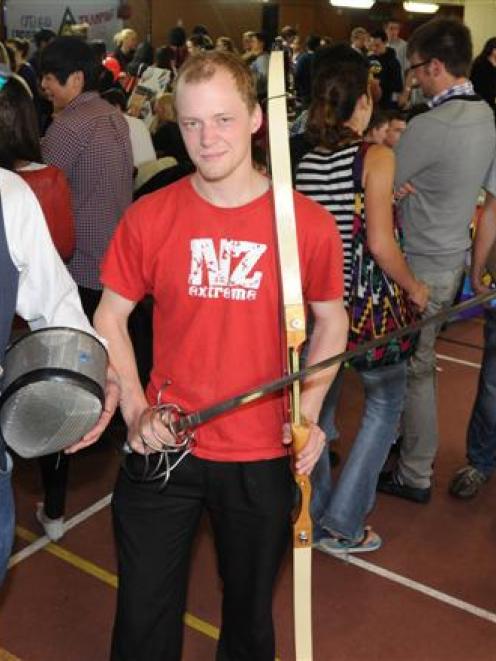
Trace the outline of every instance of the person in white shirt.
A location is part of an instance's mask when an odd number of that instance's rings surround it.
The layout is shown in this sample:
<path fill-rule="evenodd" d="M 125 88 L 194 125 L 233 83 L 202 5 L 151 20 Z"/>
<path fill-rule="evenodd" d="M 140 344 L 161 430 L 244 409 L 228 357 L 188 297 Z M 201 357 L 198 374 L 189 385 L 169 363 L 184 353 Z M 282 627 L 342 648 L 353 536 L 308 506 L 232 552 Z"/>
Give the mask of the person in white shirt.
<path fill-rule="evenodd" d="M 126 113 L 126 99 L 124 93 L 120 90 L 113 88 L 102 93 L 101 97 L 106 100 L 112 105 L 118 108 L 122 111 L 124 117 L 128 124 L 131 144 L 134 168 L 137 168 L 144 163 L 156 160 L 156 153 L 152 141 L 150 132 L 143 120 L 136 117 L 131 116 Z"/>
<path fill-rule="evenodd" d="M 0 167 L 0 280 L 3 284 L 0 288 L 0 366 L 2 365 L 14 315 L 18 314 L 26 320 L 32 330 L 53 326 L 63 326 L 75 328 L 96 335 L 82 309 L 76 285 L 66 269 L 53 244 L 39 203 L 28 185 L 17 175 Z M 4 578 L 12 544 L 14 529 L 14 507 L 11 485 L 12 461 L 0 433 L 0 585 Z M 108 424 L 116 408 L 119 396 L 119 388 L 114 371 L 109 368 L 104 409 L 97 425 L 70 451 L 76 451 L 99 437 Z"/>

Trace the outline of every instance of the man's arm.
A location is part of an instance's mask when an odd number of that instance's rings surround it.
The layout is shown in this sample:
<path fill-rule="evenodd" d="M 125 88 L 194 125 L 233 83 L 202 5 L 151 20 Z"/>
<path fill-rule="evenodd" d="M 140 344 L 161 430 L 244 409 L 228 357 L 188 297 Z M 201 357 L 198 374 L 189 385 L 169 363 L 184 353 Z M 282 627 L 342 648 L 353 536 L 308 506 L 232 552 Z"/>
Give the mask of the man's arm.
<path fill-rule="evenodd" d="M 134 451 L 143 454 L 153 450 L 161 450 L 165 441 L 174 445 L 174 440 L 166 429 L 159 421 L 155 421 L 152 431 L 150 416 L 151 411 L 147 401 L 140 381 L 134 352 L 128 330 L 128 318 L 137 303 L 125 298 L 108 288 L 104 288 L 102 297 L 94 317 L 94 323 L 96 330 L 108 339 L 110 360 L 118 375 L 121 387 L 120 409 L 128 428 L 128 442 Z"/>
<path fill-rule="evenodd" d="M 398 58 L 397 59 L 397 55 L 395 61 L 393 61 L 391 73 L 392 75 L 391 86 L 392 92 L 399 93 L 403 90 L 403 79 L 401 65 Z"/>
<path fill-rule="evenodd" d="M 471 283 L 475 293 L 480 294 L 488 291 L 488 287 L 483 283 L 483 277 L 486 271 L 486 264 L 490 253 L 496 240 L 496 196 L 487 191 L 484 207 L 482 214 L 477 226 L 474 242 L 472 248 Z"/>
<path fill-rule="evenodd" d="M 333 301 L 319 302 L 311 302 L 310 307 L 314 317 L 314 327 L 309 342 L 307 361 L 308 366 L 312 365 L 342 352 L 346 349 L 348 333 L 348 315 L 341 298 Z M 317 423 L 323 401 L 339 369 L 339 364 L 320 372 L 306 379 L 303 385 L 301 400 L 301 409 L 302 413 L 308 421 Z"/>
<path fill-rule="evenodd" d="M 307 365 L 311 365 L 342 352 L 346 349 L 348 330 L 348 316 L 341 298 L 332 301 L 318 302 L 311 302 L 310 305 L 315 321 L 313 332 L 310 338 Z M 301 398 L 301 413 L 311 425 L 311 431 L 309 439 L 304 449 L 296 458 L 295 469 L 300 474 L 310 474 L 324 447 L 325 435 L 317 425 L 320 411 L 324 398 L 338 371 L 340 365 L 335 365 L 308 378 L 304 383 Z M 291 440 L 289 430 L 285 430 L 284 443 L 289 444 Z"/>
<path fill-rule="evenodd" d="M 44 163 L 54 165 L 61 169 L 70 182 L 72 168 L 79 157 L 83 147 L 80 136 L 77 131 L 68 126 L 67 122 L 54 119 L 41 142 L 42 157 Z"/>
<path fill-rule="evenodd" d="M 438 158 L 440 140 L 445 139 L 445 135 L 437 121 L 431 121 L 428 116 L 430 111 L 411 119 L 395 149 L 396 159 L 396 169 L 394 186 L 396 191 L 407 182 L 411 182 L 414 177 L 427 168 L 435 164 Z"/>

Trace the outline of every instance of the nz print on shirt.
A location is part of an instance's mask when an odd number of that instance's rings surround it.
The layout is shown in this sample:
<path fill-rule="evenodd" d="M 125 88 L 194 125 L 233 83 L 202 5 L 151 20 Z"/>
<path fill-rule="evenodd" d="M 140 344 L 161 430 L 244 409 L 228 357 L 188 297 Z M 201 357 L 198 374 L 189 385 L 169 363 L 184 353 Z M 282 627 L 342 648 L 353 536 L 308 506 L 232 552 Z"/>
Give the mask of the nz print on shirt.
<path fill-rule="evenodd" d="M 190 241 L 191 261 L 188 283 L 189 287 L 188 292 L 191 297 L 214 299 L 226 299 L 240 301 L 252 301 L 256 300 L 263 276 L 262 272 L 256 269 L 257 264 L 267 249 L 267 245 L 248 241 L 240 241 L 224 238 L 220 240 L 217 248 L 212 238 L 195 238 Z"/>

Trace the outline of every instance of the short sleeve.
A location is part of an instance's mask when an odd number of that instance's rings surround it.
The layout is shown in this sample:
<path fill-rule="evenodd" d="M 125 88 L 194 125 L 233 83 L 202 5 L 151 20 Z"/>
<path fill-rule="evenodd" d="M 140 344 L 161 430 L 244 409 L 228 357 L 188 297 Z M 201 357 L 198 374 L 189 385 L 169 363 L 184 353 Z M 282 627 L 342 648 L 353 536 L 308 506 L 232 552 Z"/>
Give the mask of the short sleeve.
<path fill-rule="evenodd" d="M 496 198 L 496 157 L 492 163 L 489 169 L 483 184 L 483 188 L 492 195 Z"/>
<path fill-rule="evenodd" d="M 101 265 L 101 280 L 102 284 L 130 301 L 140 301 L 149 291 L 149 285 L 146 280 L 143 268 L 143 239 L 139 209 L 141 205 L 137 203 L 130 206 L 122 218 L 110 243 Z"/>

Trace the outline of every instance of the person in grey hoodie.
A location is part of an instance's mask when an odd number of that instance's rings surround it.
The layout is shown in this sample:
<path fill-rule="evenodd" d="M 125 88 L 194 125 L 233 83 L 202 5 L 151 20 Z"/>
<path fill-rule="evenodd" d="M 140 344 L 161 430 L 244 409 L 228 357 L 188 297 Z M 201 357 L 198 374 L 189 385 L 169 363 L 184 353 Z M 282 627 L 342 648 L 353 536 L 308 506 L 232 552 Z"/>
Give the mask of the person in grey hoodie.
<path fill-rule="evenodd" d="M 475 94 L 468 76 L 472 55 L 471 35 L 467 27 L 455 19 L 435 19 L 419 27 L 413 34 L 408 44 L 408 59 L 423 92 L 429 100 L 429 110 L 411 120 L 396 149 L 397 163 L 395 186 L 400 202 L 407 258 L 415 275 L 430 286 L 430 298 L 424 316 L 430 316 L 453 304 L 464 269 L 466 254 L 470 246 L 469 227 L 479 191 L 495 155 L 496 139 L 493 114 L 487 103 Z M 380 491 L 424 503 L 430 499 L 432 468 L 438 445 L 435 372 L 435 342 L 440 326 L 429 325 L 421 331 L 417 348 L 409 367 L 403 435 L 398 462 L 394 470 L 381 475 L 378 487 Z"/>

